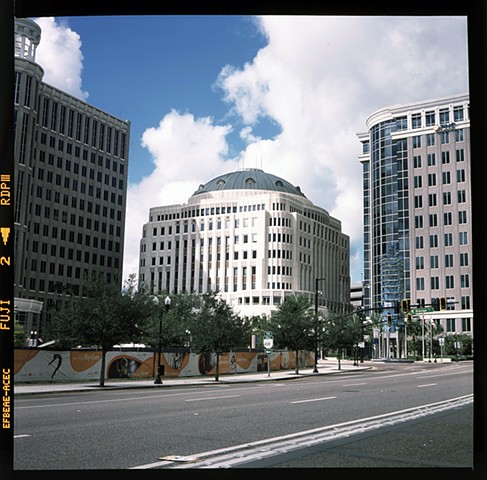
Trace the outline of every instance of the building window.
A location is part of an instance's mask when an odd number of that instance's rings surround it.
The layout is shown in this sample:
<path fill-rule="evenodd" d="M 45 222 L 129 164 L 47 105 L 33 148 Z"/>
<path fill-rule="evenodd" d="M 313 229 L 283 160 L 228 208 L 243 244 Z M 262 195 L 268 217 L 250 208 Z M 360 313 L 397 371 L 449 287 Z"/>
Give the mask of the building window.
<path fill-rule="evenodd" d="M 447 318 L 446 321 L 446 328 L 447 332 L 455 332 L 455 319 L 449 318 Z"/>
<path fill-rule="evenodd" d="M 421 128 L 421 113 L 411 114 L 412 128 L 415 129 Z"/>
<path fill-rule="evenodd" d="M 438 255 L 434 255 L 430 256 L 430 268 L 439 268 L 439 266 Z"/>
<path fill-rule="evenodd" d="M 431 133 L 432 134 L 427 134 L 426 137 L 427 146 L 434 146 L 436 142 L 435 143 L 435 138 L 436 138 L 435 134 Z"/>
<path fill-rule="evenodd" d="M 425 118 L 426 126 L 434 126 L 436 122 L 436 115 L 434 111 L 427 111 L 425 114 Z"/>
<path fill-rule="evenodd" d="M 405 116 L 400 117 L 396 118 L 396 130 L 400 131 L 403 130 L 407 130 L 407 117 Z"/>
<path fill-rule="evenodd" d="M 440 109 L 439 113 L 440 119 L 440 124 L 443 125 L 450 123 L 449 109 L 447 108 L 443 108 L 445 109 Z"/>
<path fill-rule="evenodd" d="M 445 246 L 453 246 L 453 234 L 451 233 L 445 233 L 444 236 L 444 242 Z"/>
<path fill-rule="evenodd" d="M 456 122 L 465 120 L 464 119 L 464 111 L 463 106 L 455 106 L 453 110 L 454 116 L 454 121 Z"/>

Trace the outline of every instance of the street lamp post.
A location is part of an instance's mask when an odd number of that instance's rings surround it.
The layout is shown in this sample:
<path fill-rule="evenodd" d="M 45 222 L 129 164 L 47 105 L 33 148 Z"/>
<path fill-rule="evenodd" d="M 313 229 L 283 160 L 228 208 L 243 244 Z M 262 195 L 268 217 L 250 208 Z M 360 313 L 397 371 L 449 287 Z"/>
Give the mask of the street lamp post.
<path fill-rule="evenodd" d="M 160 311 L 159 322 L 159 329 L 158 352 L 158 366 L 157 375 L 154 384 L 162 384 L 161 374 L 163 376 L 163 368 L 161 364 L 162 348 L 162 329 L 163 311 L 162 307 Z M 166 313 L 169 311 L 171 300 L 169 296 L 166 296 L 164 303 Z M 159 300 L 156 295 L 153 300 L 155 305 L 159 305 Z"/>
<path fill-rule="evenodd" d="M 315 323 L 316 321 L 315 330 L 315 351 L 314 368 L 313 373 L 318 373 L 317 363 L 318 359 L 318 329 L 319 325 L 318 314 L 318 297 L 320 292 L 318 291 L 319 282 L 326 280 L 323 278 L 316 278 L 315 281 Z"/>

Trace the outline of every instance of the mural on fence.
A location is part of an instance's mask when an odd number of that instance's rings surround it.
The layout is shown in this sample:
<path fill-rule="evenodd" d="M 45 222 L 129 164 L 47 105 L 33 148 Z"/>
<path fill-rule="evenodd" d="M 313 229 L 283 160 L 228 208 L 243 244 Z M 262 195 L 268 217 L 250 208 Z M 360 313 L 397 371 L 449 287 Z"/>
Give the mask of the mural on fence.
<path fill-rule="evenodd" d="M 90 380 L 98 380 L 100 376 L 101 360 L 101 351 L 80 350 L 66 351 L 52 351 L 37 349 L 15 349 L 14 357 L 15 382 L 39 382 L 48 381 L 52 382 Z M 134 351 L 125 352 L 117 351 L 109 351 L 106 356 L 106 378 L 154 378 L 157 367 L 158 354 L 154 352 Z M 183 377 L 203 375 L 214 375 L 216 368 L 216 354 L 203 354 L 172 352 L 164 352 L 161 357 L 161 363 L 165 368 L 165 377 Z M 256 352 L 230 352 L 220 355 L 219 364 L 220 374 L 234 374 L 261 371 L 267 371 L 267 355 Z M 271 370 L 290 369 L 295 367 L 295 352 L 277 351 L 270 354 L 270 362 Z M 312 353 L 302 351 L 300 355 L 299 362 L 300 367 L 310 366 L 314 364 L 314 358 Z"/>

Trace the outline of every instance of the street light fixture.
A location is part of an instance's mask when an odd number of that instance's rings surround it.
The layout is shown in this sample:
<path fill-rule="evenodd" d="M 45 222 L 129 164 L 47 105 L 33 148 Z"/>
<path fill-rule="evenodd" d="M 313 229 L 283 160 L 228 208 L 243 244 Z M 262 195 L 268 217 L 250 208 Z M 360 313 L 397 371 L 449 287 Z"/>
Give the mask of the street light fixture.
<path fill-rule="evenodd" d="M 315 281 L 315 323 L 316 321 L 315 330 L 315 351 L 314 368 L 313 373 L 318 373 L 317 363 L 318 359 L 318 329 L 319 325 L 318 314 L 318 297 L 320 292 L 319 289 L 319 282 L 326 280 L 323 278 L 316 278 Z"/>
<path fill-rule="evenodd" d="M 164 309 L 161 308 L 160 312 L 159 321 L 159 330 L 158 353 L 158 365 L 157 376 L 153 384 L 162 384 L 161 375 L 165 374 L 163 373 L 164 368 L 161 364 L 162 348 L 162 322 Z M 166 314 L 170 308 L 171 300 L 169 296 L 166 296 L 164 303 Z M 159 305 L 159 300 L 157 296 L 153 297 L 153 301 L 156 306 Z"/>

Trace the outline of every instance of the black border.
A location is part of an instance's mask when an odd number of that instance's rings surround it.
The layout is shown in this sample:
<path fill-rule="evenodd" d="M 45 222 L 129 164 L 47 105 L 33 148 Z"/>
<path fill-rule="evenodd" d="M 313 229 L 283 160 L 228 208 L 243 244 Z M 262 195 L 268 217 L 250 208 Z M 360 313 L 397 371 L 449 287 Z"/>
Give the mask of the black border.
<path fill-rule="evenodd" d="M 13 102 L 13 17 L 64 16 L 186 14 L 220 14 L 365 15 L 369 16 L 402 15 L 456 15 L 467 16 L 468 28 L 472 160 L 471 165 L 473 252 L 474 261 L 473 272 L 475 291 L 473 307 L 476 312 L 474 390 L 475 439 L 474 466 L 471 478 L 487 478 L 486 460 L 487 454 L 486 430 L 487 422 L 486 408 L 487 404 L 486 384 L 482 356 L 485 351 L 487 336 L 482 316 L 484 277 L 487 271 L 482 250 L 482 232 L 486 215 L 482 208 L 482 194 L 485 189 L 487 156 L 485 147 L 487 128 L 485 122 L 487 107 L 487 79 L 486 75 L 487 41 L 486 35 L 487 17 L 486 0 L 464 0 L 460 2 L 417 0 L 398 2 L 372 0 L 368 1 L 289 1 L 268 0 L 189 1 L 139 0 L 135 2 L 109 2 L 105 0 L 85 0 L 81 2 L 70 2 L 66 0 L 9 0 L 0 2 L 0 16 L 2 39 L 0 46 L 2 71 L 0 82 L 0 146 L 1 150 L 0 167 L 1 173 L 13 172 L 13 140 L 12 136 Z M 0 470 L 2 478 L 13 478 L 12 464 L 13 446 L 12 432 L 2 430 L 0 437 Z M 0 336 L 0 369 L 10 369 L 13 373 L 13 328 L 10 336 Z M 366 471 L 322 469 L 318 472 L 314 470 L 308 473 L 323 475 L 372 475 L 376 478 L 389 478 L 393 472 L 370 469 Z M 13 269 L 0 268 L 0 299 L 10 298 L 13 304 Z M 406 470 L 401 472 L 393 470 L 398 473 L 431 479 L 437 477 L 437 470 Z M 13 207 L 10 212 L 0 210 L 0 226 L 9 223 L 13 233 Z M 238 472 L 213 472 L 210 478 L 233 478 Z M 90 476 L 100 473 L 100 478 L 125 473 L 111 470 L 89 472 Z M 276 470 L 256 473 L 265 478 L 289 473 Z M 37 478 L 42 471 L 29 473 L 16 471 L 15 478 L 32 478 L 33 473 Z M 457 472 L 451 470 L 451 478 L 467 479 L 466 471 Z M 67 472 L 46 472 L 50 478 L 65 478 Z M 441 470 L 441 479 L 450 478 L 449 471 Z M 13 241 L 8 243 L 9 251 L 13 258 Z"/>

